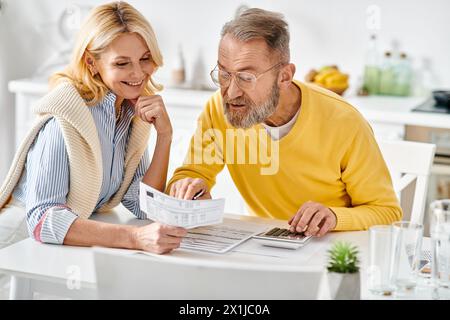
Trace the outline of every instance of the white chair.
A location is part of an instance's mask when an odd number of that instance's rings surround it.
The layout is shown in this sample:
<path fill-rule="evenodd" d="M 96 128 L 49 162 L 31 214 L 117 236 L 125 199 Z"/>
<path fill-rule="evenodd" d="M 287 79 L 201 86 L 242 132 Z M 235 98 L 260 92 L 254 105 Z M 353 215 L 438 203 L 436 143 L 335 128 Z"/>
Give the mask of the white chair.
<path fill-rule="evenodd" d="M 428 189 L 428 182 L 431 169 L 433 162 L 436 146 L 433 144 L 404 141 L 389 141 L 385 140 L 378 143 L 392 177 L 395 192 L 398 194 L 414 182 L 416 181 L 411 213 L 410 221 L 416 223 L 423 224 L 427 193 Z"/>
<path fill-rule="evenodd" d="M 264 265 L 198 260 L 193 259 L 167 256 L 150 256 L 142 254 L 136 254 L 118 253 L 113 250 L 94 248 L 94 255 L 98 295 L 98 299 L 169 299 L 173 300 L 192 299 L 218 300 L 233 299 L 316 299 L 320 296 L 319 290 L 324 280 L 324 269 L 315 267 Z"/>

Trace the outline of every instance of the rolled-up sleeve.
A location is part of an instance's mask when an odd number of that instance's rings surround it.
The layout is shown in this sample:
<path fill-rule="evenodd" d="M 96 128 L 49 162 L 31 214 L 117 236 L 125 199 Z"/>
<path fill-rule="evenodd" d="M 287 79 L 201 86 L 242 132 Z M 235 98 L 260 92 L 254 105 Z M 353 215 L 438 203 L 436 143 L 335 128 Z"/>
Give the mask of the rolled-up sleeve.
<path fill-rule="evenodd" d="M 66 201 L 69 188 L 69 161 L 65 145 L 63 136 L 57 121 L 53 118 L 47 122 L 38 135 L 28 153 L 26 167 L 26 198 L 27 224 L 29 233 L 31 237 L 43 243 L 62 244 L 67 233 L 70 227 L 77 217 L 66 205 Z"/>
<path fill-rule="evenodd" d="M 129 187 L 122 200 L 122 204 L 138 218 L 141 219 L 146 219 L 145 213 L 140 210 L 139 197 L 139 185 L 143 178 L 150 165 L 148 148 L 144 153 L 142 157 Z"/>

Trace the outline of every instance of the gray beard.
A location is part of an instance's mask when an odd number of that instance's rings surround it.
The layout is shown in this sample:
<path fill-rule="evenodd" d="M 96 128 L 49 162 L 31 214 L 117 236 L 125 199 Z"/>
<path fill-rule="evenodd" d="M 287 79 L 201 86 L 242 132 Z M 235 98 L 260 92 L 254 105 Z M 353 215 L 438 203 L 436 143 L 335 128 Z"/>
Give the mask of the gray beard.
<path fill-rule="evenodd" d="M 228 105 L 228 101 L 224 101 L 224 113 L 228 121 L 233 127 L 247 129 L 257 124 L 262 123 L 270 116 L 274 113 L 278 104 L 280 95 L 278 86 L 275 81 L 273 87 L 272 85 L 271 93 L 267 100 L 262 104 L 258 106 L 256 105 L 248 99 L 237 99 L 233 101 L 243 101 L 246 105 L 246 109 L 244 112 L 236 111 L 230 111 L 230 107 Z"/>

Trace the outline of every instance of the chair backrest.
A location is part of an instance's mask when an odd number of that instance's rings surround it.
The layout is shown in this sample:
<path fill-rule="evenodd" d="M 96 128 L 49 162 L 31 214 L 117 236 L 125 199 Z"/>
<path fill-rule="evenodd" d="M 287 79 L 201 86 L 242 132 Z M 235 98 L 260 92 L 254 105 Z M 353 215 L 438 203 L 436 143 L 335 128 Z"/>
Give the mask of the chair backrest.
<path fill-rule="evenodd" d="M 173 300 L 190 299 L 279 299 L 316 299 L 320 296 L 319 289 L 323 282 L 324 269 L 317 267 L 285 267 L 270 265 L 247 264 L 199 260 L 168 256 L 154 257 L 141 254 L 119 254 L 107 249 L 101 249 L 95 248 L 94 255 L 98 294 L 98 299 L 169 299 Z"/>
<path fill-rule="evenodd" d="M 423 224 L 429 176 L 433 162 L 436 146 L 433 144 L 405 141 L 391 141 L 385 140 L 378 142 L 382 153 L 392 177 L 395 191 L 398 194 L 413 182 L 416 182 L 413 200 L 410 221 L 416 223 Z"/>

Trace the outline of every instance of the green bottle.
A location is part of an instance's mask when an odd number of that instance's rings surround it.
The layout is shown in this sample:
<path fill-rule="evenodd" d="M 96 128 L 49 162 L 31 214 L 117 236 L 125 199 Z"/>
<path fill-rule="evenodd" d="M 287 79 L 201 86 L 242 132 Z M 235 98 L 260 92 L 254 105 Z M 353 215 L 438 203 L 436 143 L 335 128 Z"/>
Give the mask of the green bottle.
<path fill-rule="evenodd" d="M 380 79 L 380 88 L 379 93 L 382 95 L 391 95 L 395 94 L 396 78 L 396 74 L 394 66 L 395 64 L 392 55 L 390 51 L 385 51 L 383 62 L 381 66 Z"/>
<path fill-rule="evenodd" d="M 367 91 L 371 95 L 380 93 L 379 92 L 380 73 L 378 60 L 377 39 L 376 34 L 372 34 L 369 40 L 368 49 L 366 53 L 364 73 L 363 86 Z"/>
<path fill-rule="evenodd" d="M 393 94 L 399 96 L 406 96 L 410 95 L 412 78 L 412 70 L 410 61 L 405 53 L 401 53 L 398 63 L 395 67 L 396 82 L 394 88 Z"/>

